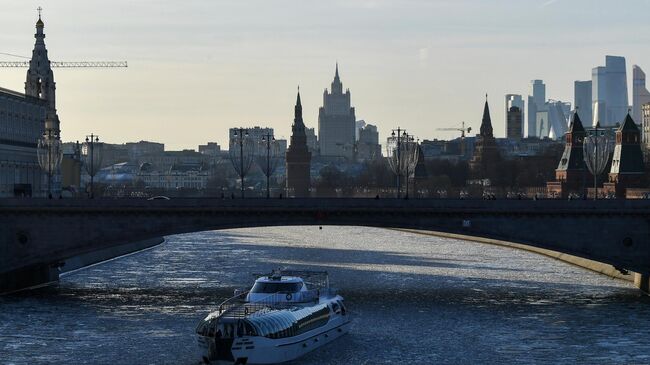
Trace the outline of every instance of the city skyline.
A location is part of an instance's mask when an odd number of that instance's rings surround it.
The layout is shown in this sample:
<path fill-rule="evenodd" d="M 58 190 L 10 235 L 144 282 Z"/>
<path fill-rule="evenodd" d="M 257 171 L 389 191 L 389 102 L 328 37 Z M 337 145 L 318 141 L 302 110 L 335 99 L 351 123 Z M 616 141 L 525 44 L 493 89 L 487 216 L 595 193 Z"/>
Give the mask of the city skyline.
<path fill-rule="evenodd" d="M 337 60 L 343 81 L 355 94 L 352 106 L 358 110 L 357 117 L 377 125 L 383 142 L 389 130 L 400 124 L 422 138 L 456 138 L 454 133 L 437 132 L 436 128 L 458 126 L 463 120 L 477 131 L 480 124 L 480 104 L 487 91 L 492 103 L 499 103 L 505 93 L 527 95 L 530 79 L 544 79 L 549 97 L 572 102 L 574 80 L 589 80 L 591 69 L 601 64 L 605 54 L 627 57 L 628 99 L 632 101 L 632 64 L 649 69 L 650 51 L 642 47 L 648 40 L 642 20 L 643 7 L 650 9 L 649 1 L 631 1 L 624 10 L 605 3 L 596 7 L 585 1 L 524 1 L 512 4 L 501 1 L 484 4 L 477 1 L 435 2 L 412 1 L 398 5 L 393 1 L 368 1 L 301 4 L 297 2 L 258 3 L 259 12 L 243 12 L 245 6 L 231 3 L 196 1 L 181 5 L 169 1 L 133 4 L 118 0 L 107 8 L 75 1 L 63 1 L 54 6 L 43 3 L 46 39 L 52 61 L 100 60 L 128 60 L 128 70 L 55 70 L 58 104 L 63 140 L 73 141 L 95 131 L 107 142 L 150 140 L 163 142 L 171 149 L 193 148 L 212 140 L 226 147 L 228 127 L 261 125 L 276 129 L 279 138 L 289 138 L 295 85 L 301 86 L 306 127 L 316 128 L 322 90 L 329 86 Z M 30 56 L 38 2 L 29 1 L 18 4 L 7 4 L 1 17 L 3 52 Z M 25 69 L 2 69 L 1 86 L 19 91 L 24 88 Z M 492 119 L 504 121 L 506 111 L 496 108 Z M 495 123 L 495 136 L 504 136 L 503 123 Z M 517 12 L 531 15 L 519 20 L 507 16 Z M 392 26 L 390 32 L 382 26 L 388 21 Z M 2 59 L 16 60 L 3 54 Z M 542 28 L 546 33 L 535 36 Z"/>

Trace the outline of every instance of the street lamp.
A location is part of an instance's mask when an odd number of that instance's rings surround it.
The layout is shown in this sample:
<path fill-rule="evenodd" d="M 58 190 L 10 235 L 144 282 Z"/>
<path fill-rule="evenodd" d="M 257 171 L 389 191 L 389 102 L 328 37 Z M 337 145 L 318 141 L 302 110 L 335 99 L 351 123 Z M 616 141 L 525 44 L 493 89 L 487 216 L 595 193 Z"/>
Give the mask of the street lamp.
<path fill-rule="evenodd" d="M 231 139 L 230 138 L 229 155 L 230 159 L 233 166 L 240 178 L 241 188 L 241 197 L 244 198 L 244 179 L 251 167 L 255 152 L 254 147 L 250 140 L 248 130 L 244 128 L 236 128 Z"/>
<path fill-rule="evenodd" d="M 90 190 L 90 199 L 94 198 L 94 177 L 101 167 L 103 156 L 103 143 L 98 142 L 100 137 L 91 133 L 91 135 L 87 136 L 83 144 L 81 152 L 85 168 L 91 179 Z"/>
<path fill-rule="evenodd" d="M 414 147 L 413 137 L 409 135 L 406 131 L 398 127 L 396 130 L 392 130 L 391 137 L 388 138 L 387 143 L 387 156 L 389 165 L 392 171 L 396 174 L 397 180 L 397 198 L 400 198 L 401 190 L 401 176 L 404 175 L 407 177 L 406 183 L 408 188 L 408 171 L 414 160 L 417 156 L 413 153 Z"/>
<path fill-rule="evenodd" d="M 59 136 L 57 132 L 54 128 L 47 128 L 40 139 L 38 140 L 37 151 L 38 162 L 41 168 L 47 173 L 48 179 L 48 198 L 52 199 L 52 177 L 59 167 L 63 157 L 62 144 Z"/>
<path fill-rule="evenodd" d="M 263 135 L 260 143 L 261 147 L 266 149 L 266 157 L 261 154 L 258 155 L 258 164 L 266 177 L 266 197 L 270 199 L 270 177 L 275 171 L 278 165 L 280 153 L 279 148 L 280 147 L 272 133 L 268 133 Z"/>
<path fill-rule="evenodd" d="M 597 122 L 593 134 L 585 137 L 583 145 L 584 157 L 585 164 L 594 177 L 594 200 L 598 199 L 598 191 L 597 187 L 598 177 L 604 170 L 609 159 L 610 149 L 610 144 L 609 140 L 603 131 L 599 135 L 599 122 Z"/>

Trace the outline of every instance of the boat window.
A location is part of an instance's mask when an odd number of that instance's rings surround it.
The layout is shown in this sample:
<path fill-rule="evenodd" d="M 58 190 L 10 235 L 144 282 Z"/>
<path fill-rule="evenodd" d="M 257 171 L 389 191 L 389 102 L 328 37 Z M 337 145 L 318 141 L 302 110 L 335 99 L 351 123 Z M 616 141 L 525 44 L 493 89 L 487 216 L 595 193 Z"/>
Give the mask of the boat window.
<path fill-rule="evenodd" d="M 250 292 L 253 293 L 277 293 L 281 292 L 288 293 L 292 293 L 299 292 L 302 287 L 302 283 L 277 283 L 257 282 L 253 287 Z"/>

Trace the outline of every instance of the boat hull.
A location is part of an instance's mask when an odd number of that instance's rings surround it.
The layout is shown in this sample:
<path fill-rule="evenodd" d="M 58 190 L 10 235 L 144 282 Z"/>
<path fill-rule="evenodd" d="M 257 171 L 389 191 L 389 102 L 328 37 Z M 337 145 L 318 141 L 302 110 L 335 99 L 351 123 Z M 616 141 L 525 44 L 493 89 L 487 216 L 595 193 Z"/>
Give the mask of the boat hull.
<path fill-rule="evenodd" d="M 199 336 L 199 345 L 204 363 L 214 364 L 274 364 L 294 360 L 339 338 L 349 332 L 351 324 L 349 315 L 334 317 L 326 324 L 311 331 L 306 332 L 297 336 L 275 339 L 260 336 L 240 337 L 235 338 L 230 349 L 230 354 L 218 354 L 221 356 L 215 356 L 217 351 L 223 351 L 223 343 L 218 347 L 213 339 L 207 337 Z M 212 361 L 208 360 L 218 357 L 226 360 Z"/>

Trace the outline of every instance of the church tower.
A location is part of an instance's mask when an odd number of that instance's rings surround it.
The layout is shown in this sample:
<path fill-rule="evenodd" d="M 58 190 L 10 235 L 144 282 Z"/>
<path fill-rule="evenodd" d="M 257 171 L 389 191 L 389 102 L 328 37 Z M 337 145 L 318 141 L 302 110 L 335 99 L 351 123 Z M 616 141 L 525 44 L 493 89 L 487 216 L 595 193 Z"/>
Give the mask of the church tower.
<path fill-rule="evenodd" d="M 47 128 L 49 127 L 55 130 L 57 134 L 60 132 L 60 125 L 56 109 L 56 102 L 55 95 L 56 85 L 48 56 L 48 52 L 45 45 L 44 23 L 41 18 L 41 9 L 39 6 L 39 18 L 36 24 L 35 44 L 27 73 L 25 85 L 25 94 L 34 97 L 41 99 L 46 100 L 48 108 L 46 119 Z"/>
<path fill-rule="evenodd" d="M 496 168 L 501 158 L 500 153 L 493 134 L 493 128 L 491 122 L 489 107 L 486 94 L 486 100 L 484 106 L 484 110 L 480 129 L 480 133 L 476 138 L 474 154 L 469 164 L 474 179 L 490 179 L 492 182 L 497 176 Z"/>
<path fill-rule="evenodd" d="M 294 114 L 294 122 L 292 126 L 292 134 L 290 140 L 290 145 L 286 153 L 286 181 L 287 195 L 295 197 L 310 197 L 310 170 L 311 154 L 308 149 L 305 127 L 302 116 L 302 106 L 299 91 L 298 91 Z"/>

